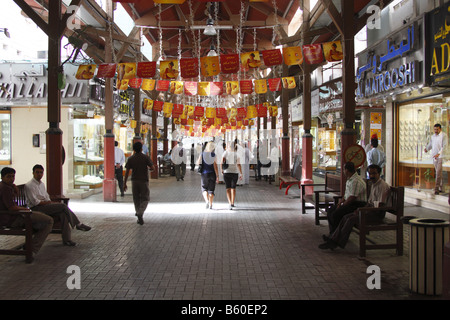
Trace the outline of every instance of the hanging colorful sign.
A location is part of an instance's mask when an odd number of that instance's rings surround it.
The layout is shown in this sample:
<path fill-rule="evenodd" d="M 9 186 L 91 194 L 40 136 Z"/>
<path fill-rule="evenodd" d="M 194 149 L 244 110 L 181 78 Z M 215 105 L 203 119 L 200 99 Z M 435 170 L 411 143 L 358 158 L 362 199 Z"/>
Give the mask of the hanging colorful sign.
<path fill-rule="evenodd" d="M 163 112 L 165 116 L 167 113 L 169 116 L 169 118 L 171 114 L 173 109 L 173 103 L 168 102 L 164 102 L 163 108 Z"/>
<path fill-rule="evenodd" d="M 240 93 L 243 94 L 251 94 L 253 91 L 253 85 L 252 80 L 241 80 L 239 84 L 240 89 Z"/>
<path fill-rule="evenodd" d="M 156 80 L 152 79 L 143 79 L 143 81 L 141 85 L 141 89 L 145 91 L 151 91 L 155 89 Z"/>
<path fill-rule="evenodd" d="M 166 80 L 158 80 L 156 86 L 156 90 L 159 91 L 168 91 L 170 85 L 170 81 Z"/>
<path fill-rule="evenodd" d="M 175 94 L 179 95 L 183 94 L 184 82 L 182 81 L 171 81 L 170 83 L 170 87 L 169 92 Z"/>
<path fill-rule="evenodd" d="M 182 104 L 174 104 L 173 107 L 172 112 L 172 116 L 177 117 L 178 117 L 182 114 L 184 109 L 184 105 Z"/>
<path fill-rule="evenodd" d="M 141 86 L 143 79 L 139 78 L 132 78 L 134 79 L 130 79 L 128 84 L 129 86 L 130 87 L 135 89 L 139 89 Z"/>
<path fill-rule="evenodd" d="M 324 58 L 323 54 L 322 45 L 320 44 L 312 44 L 308 45 L 303 45 L 303 53 L 306 63 L 311 64 L 318 64 L 322 62 L 323 62 Z"/>
<path fill-rule="evenodd" d="M 241 63 L 244 69 L 256 68 L 260 66 L 261 64 L 260 56 L 259 51 L 251 51 L 253 52 L 249 52 L 243 53 L 241 55 Z"/>
<path fill-rule="evenodd" d="M 93 78 L 95 71 L 97 66 L 94 64 L 90 64 L 92 65 L 80 65 L 75 76 L 76 79 L 81 80 L 88 80 Z"/>
<path fill-rule="evenodd" d="M 296 87 L 295 77 L 284 77 L 282 78 L 283 88 L 286 89 L 292 89 Z"/>
<path fill-rule="evenodd" d="M 341 41 L 334 41 L 332 42 L 323 43 L 322 45 L 325 58 L 328 62 L 332 62 L 339 61 L 343 59 L 343 55 Z"/>
<path fill-rule="evenodd" d="M 144 99 L 144 103 L 143 108 L 146 110 L 152 110 L 153 106 L 153 100 L 149 99 Z"/>
<path fill-rule="evenodd" d="M 198 90 L 197 94 L 200 96 L 209 96 L 210 94 L 210 82 L 198 82 Z"/>
<path fill-rule="evenodd" d="M 216 116 L 216 109 L 213 107 L 206 107 L 205 113 L 205 117 L 209 119 L 214 119 Z"/>
<path fill-rule="evenodd" d="M 221 107 L 217 107 L 219 108 L 216 108 L 216 118 L 223 118 L 227 117 L 227 115 L 226 108 Z"/>
<path fill-rule="evenodd" d="M 268 108 L 269 114 L 272 117 L 276 117 L 278 114 L 278 106 L 274 105 L 270 105 Z"/>
<path fill-rule="evenodd" d="M 198 58 L 183 58 L 185 59 L 180 59 L 180 67 L 181 77 L 184 78 L 193 78 L 198 76 L 198 65 L 199 61 Z"/>
<path fill-rule="evenodd" d="M 112 78 L 114 77 L 116 73 L 116 69 L 117 65 L 114 63 L 110 63 L 108 64 L 100 64 L 98 68 L 97 77 L 100 78 Z"/>
<path fill-rule="evenodd" d="M 212 57 L 205 56 L 207 57 L 202 57 L 200 58 L 201 68 L 201 74 L 206 77 L 218 75 L 220 72 L 220 67 L 219 56 L 210 56 Z"/>
<path fill-rule="evenodd" d="M 239 60 L 239 55 L 237 54 L 228 54 L 226 55 L 220 55 L 221 73 L 229 74 L 230 73 L 237 73 L 239 70 L 240 65 Z"/>
<path fill-rule="evenodd" d="M 153 110 L 158 112 L 163 110 L 164 101 L 163 103 L 163 101 L 155 100 L 153 103 Z"/>
<path fill-rule="evenodd" d="M 210 95 L 213 96 L 218 95 L 222 95 L 223 93 L 223 82 L 211 82 L 210 85 Z"/>
<path fill-rule="evenodd" d="M 269 90 L 272 92 L 278 91 L 281 90 L 281 78 L 272 78 L 268 79 L 269 86 Z"/>
<path fill-rule="evenodd" d="M 239 81 L 226 81 L 226 93 L 229 94 L 234 95 L 239 94 Z"/>
<path fill-rule="evenodd" d="M 116 88 L 119 90 L 127 90 L 128 88 L 129 79 L 125 79 L 121 80 L 117 79 L 116 84 Z"/>
<path fill-rule="evenodd" d="M 238 107 L 237 109 L 237 113 L 236 117 L 240 119 L 242 119 L 246 117 L 247 115 L 247 111 L 245 107 Z"/>
<path fill-rule="evenodd" d="M 289 47 L 283 48 L 283 53 L 284 63 L 289 66 L 291 65 L 295 65 L 302 64 L 303 62 L 303 56 L 301 47 L 297 46 L 293 46 L 295 47 Z"/>
<path fill-rule="evenodd" d="M 197 82 L 193 82 L 187 81 L 188 82 L 184 82 L 184 89 L 185 95 L 191 96 L 196 95 L 197 95 L 198 91 L 198 86 Z"/>
<path fill-rule="evenodd" d="M 273 49 L 271 50 L 266 50 L 262 51 L 262 52 L 264 63 L 267 66 L 279 65 L 283 63 L 283 57 L 280 50 L 278 49 Z"/>
<path fill-rule="evenodd" d="M 258 115 L 258 111 L 255 105 L 249 105 L 251 106 L 247 106 L 247 118 L 251 119 L 252 118 L 256 118 Z"/>
<path fill-rule="evenodd" d="M 204 107 L 200 106 L 196 106 L 194 110 L 194 116 L 197 117 L 203 117 L 204 113 Z"/>
<path fill-rule="evenodd" d="M 150 78 L 155 76 L 156 72 L 156 61 L 152 61 L 154 62 L 138 62 L 137 67 L 137 77 L 142 78 Z"/>
<path fill-rule="evenodd" d="M 256 104 L 257 112 L 258 117 L 263 117 L 263 118 L 267 117 L 267 106 L 264 104 L 258 104 L 257 106 Z"/>
<path fill-rule="evenodd" d="M 160 78 L 163 79 L 176 79 L 178 76 L 178 60 L 167 60 L 165 61 L 160 61 Z"/>
<path fill-rule="evenodd" d="M 136 77 L 136 63 L 119 63 L 117 66 L 117 73 L 118 73 L 117 77 L 119 80 L 128 79 L 132 79 Z"/>
<path fill-rule="evenodd" d="M 266 79 L 259 79 L 254 81 L 255 87 L 255 92 L 258 94 L 263 94 L 267 92 L 267 83 Z"/>

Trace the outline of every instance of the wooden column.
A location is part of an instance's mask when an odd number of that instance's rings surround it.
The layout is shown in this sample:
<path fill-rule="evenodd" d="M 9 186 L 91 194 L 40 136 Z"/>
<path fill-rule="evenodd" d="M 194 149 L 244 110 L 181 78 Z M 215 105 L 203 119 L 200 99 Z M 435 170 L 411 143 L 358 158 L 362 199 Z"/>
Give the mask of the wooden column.
<path fill-rule="evenodd" d="M 61 93 L 58 84 L 58 76 L 64 74 L 61 66 L 61 43 L 62 33 L 60 32 L 61 24 L 61 1 L 50 1 L 49 6 L 48 37 L 48 117 L 49 127 L 46 133 L 46 146 L 47 144 L 46 159 L 47 191 L 50 196 L 63 195 L 62 153 L 63 151 L 62 140 L 62 131 L 59 127 L 61 119 Z"/>
<path fill-rule="evenodd" d="M 341 134 L 341 186 L 342 194 L 345 190 L 345 185 L 346 179 L 343 168 L 344 167 L 343 158 L 343 154 L 348 147 L 356 143 L 356 132 L 353 127 L 355 122 L 355 110 L 356 106 L 355 99 L 355 75 L 354 52 L 354 33 L 353 29 L 355 24 L 354 13 L 354 0 L 342 1 L 342 33 L 343 53 L 344 53 L 342 67 L 343 65 L 343 114 L 344 128 Z"/>
<path fill-rule="evenodd" d="M 105 82 L 105 124 L 104 147 L 104 169 L 103 192 L 103 197 L 105 202 L 112 202 L 116 201 L 115 163 L 115 156 L 114 152 L 115 144 L 115 138 L 113 130 L 114 129 L 113 110 L 113 82 L 111 78 L 107 78 Z M 112 54 L 113 47 L 111 45 L 113 40 L 108 38 L 105 42 L 105 63 L 110 63 L 113 61 Z M 111 28 L 114 20 L 114 13 L 112 1 L 106 1 L 106 11 L 109 21 L 108 28 Z"/>
<path fill-rule="evenodd" d="M 313 137 L 311 134 L 311 125 L 312 121 L 311 116 L 311 68 L 309 64 L 303 61 L 303 90 L 302 109 L 304 133 L 301 138 L 302 140 L 302 175 L 301 184 L 309 184 L 313 183 L 313 158 L 312 151 Z M 303 29 L 304 40 L 304 44 L 309 44 L 310 41 L 306 41 L 306 34 L 309 30 L 310 10 L 310 0 L 305 0 L 303 3 L 303 19 L 305 26 Z M 313 191 L 313 187 L 307 187 L 306 192 L 311 195 Z"/>
<path fill-rule="evenodd" d="M 282 88 L 281 102 L 282 112 L 282 134 L 283 132 L 282 141 L 282 170 L 281 175 L 286 176 L 290 176 L 290 149 L 289 126 L 289 96 L 288 89 Z M 283 63 L 283 77 L 288 76 L 288 67 Z"/>
<path fill-rule="evenodd" d="M 159 173 L 158 169 L 157 152 L 157 122 L 158 112 L 152 110 L 152 130 L 151 151 L 151 159 L 155 166 L 155 170 L 151 173 L 151 179 L 158 179 Z"/>

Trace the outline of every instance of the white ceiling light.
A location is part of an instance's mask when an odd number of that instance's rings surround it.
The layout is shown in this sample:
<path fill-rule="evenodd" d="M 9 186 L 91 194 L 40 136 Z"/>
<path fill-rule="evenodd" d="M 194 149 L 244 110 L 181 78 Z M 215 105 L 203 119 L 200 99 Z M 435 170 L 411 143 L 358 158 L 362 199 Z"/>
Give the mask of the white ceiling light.
<path fill-rule="evenodd" d="M 207 36 L 215 36 L 217 33 L 215 28 L 214 27 L 214 21 L 211 19 L 207 19 L 207 24 L 205 29 L 204 30 L 203 34 Z"/>

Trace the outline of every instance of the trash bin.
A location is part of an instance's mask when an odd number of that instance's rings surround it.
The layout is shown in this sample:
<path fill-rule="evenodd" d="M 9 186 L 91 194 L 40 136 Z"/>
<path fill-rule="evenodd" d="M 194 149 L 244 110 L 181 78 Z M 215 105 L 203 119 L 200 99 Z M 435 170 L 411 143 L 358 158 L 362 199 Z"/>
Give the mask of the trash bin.
<path fill-rule="evenodd" d="M 408 221 L 411 227 L 410 231 L 410 290 L 416 293 L 430 295 L 441 295 L 443 279 L 442 273 L 443 265 L 443 253 L 445 244 L 449 241 L 449 222 L 441 219 L 419 218 Z"/>

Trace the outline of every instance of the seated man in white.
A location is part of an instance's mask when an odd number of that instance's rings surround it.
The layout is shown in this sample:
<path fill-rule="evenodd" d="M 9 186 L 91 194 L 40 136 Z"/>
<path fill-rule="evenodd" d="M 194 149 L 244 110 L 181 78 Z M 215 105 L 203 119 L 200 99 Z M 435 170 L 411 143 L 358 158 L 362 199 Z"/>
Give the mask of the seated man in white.
<path fill-rule="evenodd" d="M 33 178 L 25 184 L 25 191 L 26 201 L 29 208 L 34 211 L 39 211 L 53 217 L 57 215 L 60 219 L 62 228 L 62 236 L 63 244 L 67 246 L 74 246 L 77 244 L 71 240 L 71 228 L 75 227 L 79 230 L 88 231 L 92 228 L 81 223 L 75 214 L 70 210 L 66 204 L 58 202 L 52 202 L 46 190 L 45 185 L 41 180 L 43 176 L 44 170 L 42 165 L 37 164 L 33 168 Z"/>

